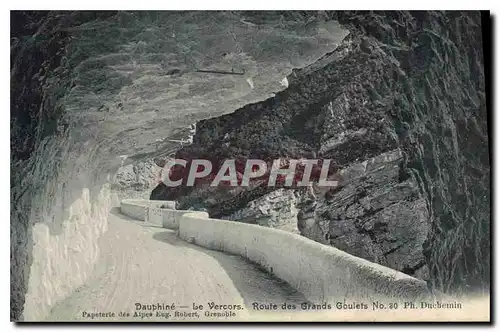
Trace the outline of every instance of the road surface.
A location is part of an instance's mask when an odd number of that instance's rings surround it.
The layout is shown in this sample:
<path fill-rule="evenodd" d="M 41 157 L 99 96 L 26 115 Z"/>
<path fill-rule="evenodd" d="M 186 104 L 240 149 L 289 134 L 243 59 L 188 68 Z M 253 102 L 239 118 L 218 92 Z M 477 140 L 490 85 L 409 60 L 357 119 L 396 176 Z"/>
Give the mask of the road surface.
<path fill-rule="evenodd" d="M 265 312 L 253 309 L 253 303 L 280 305 L 284 303 L 300 305 L 306 299 L 288 285 L 274 278 L 251 263 L 238 256 L 229 255 L 189 244 L 179 239 L 174 231 L 150 225 L 131 219 L 113 210 L 109 215 L 109 229 L 100 239 L 100 258 L 93 275 L 88 282 L 53 308 L 47 320 L 52 321 L 133 321 L 224 320 L 259 320 Z M 163 310 L 152 310 L 152 306 L 137 310 L 137 303 L 144 305 L 163 304 Z M 212 302 L 217 305 L 230 305 L 233 307 L 209 308 Z M 146 317 L 151 313 L 153 317 Z"/>

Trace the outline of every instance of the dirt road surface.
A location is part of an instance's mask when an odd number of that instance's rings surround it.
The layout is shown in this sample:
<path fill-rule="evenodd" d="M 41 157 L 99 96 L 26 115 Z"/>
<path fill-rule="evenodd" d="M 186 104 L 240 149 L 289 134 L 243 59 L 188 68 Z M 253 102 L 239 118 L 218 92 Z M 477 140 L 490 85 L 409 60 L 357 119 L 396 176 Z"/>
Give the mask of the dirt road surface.
<path fill-rule="evenodd" d="M 294 303 L 298 306 L 306 299 L 288 285 L 276 279 L 250 262 L 238 256 L 233 256 L 192 245 L 180 240 L 174 231 L 145 224 L 122 215 L 114 210 L 109 215 L 109 229 L 100 239 L 100 258 L 93 275 L 89 281 L 64 300 L 54 307 L 47 321 L 171 321 L 186 320 L 190 321 L 211 320 L 257 320 L 265 312 L 253 309 L 253 303 L 257 302 L 261 305 Z"/>

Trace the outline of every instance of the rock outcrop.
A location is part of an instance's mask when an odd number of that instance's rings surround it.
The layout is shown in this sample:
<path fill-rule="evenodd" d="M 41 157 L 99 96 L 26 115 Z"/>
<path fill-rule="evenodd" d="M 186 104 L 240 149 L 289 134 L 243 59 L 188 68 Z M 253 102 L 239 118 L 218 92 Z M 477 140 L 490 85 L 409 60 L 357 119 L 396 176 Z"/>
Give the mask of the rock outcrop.
<path fill-rule="evenodd" d="M 141 198 L 148 199 L 152 189 L 158 184 L 161 168 L 152 160 L 148 160 L 126 165 L 119 168 L 114 178 L 112 189 L 118 194 L 120 198 Z"/>

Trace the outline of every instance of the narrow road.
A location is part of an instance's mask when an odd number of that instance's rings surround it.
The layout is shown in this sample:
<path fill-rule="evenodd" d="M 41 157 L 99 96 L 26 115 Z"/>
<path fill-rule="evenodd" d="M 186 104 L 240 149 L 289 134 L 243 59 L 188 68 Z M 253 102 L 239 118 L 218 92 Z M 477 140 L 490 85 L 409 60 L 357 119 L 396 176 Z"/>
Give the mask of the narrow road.
<path fill-rule="evenodd" d="M 63 301 L 54 307 L 47 321 L 169 321 L 187 320 L 191 321 L 210 320 L 258 320 L 264 312 L 253 310 L 253 303 L 268 304 L 273 303 L 279 306 L 284 303 L 300 305 L 305 300 L 303 296 L 251 263 L 238 256 L 234 256 L 206 249 L 186 243 L 177 237 L 175 231 L 148 225 L 143 222 L 134 220 L 113 211 L 109 215 L 109 229 L 100 239 L 100 257 L 93 276 L 88 282 Z M 165 306 L 157 311 L 148 306 L 138 311 L 137 303 L 144 305 L 161 304 Z M 233 307 L 210 308 L 210 302 L 219 305 L 232 305 Z M 151 313 L 153 317 L 144 317 Z"/>

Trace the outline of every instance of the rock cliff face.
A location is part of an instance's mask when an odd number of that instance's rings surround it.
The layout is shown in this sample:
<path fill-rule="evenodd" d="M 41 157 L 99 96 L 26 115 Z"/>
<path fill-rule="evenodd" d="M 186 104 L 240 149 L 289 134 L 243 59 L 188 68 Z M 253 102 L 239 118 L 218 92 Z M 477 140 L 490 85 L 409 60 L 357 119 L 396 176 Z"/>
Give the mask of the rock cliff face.
<path fill-rule="evenodd" d="M 423 250 L 428 263 L 431 285 L 445 291 L 454 292 L 484 291 L 490 287 L 490 172 L 487 101 L 486 94 L 489 71 L 484 67 L 490 55 L 483 51 L 483 43 L 489 44 L 489 13 L 469 12 L 401 12 L 371 13 L 339 12 L 334 15 L 343 25 L 376 42 L 404 73 L 389 93 L 393 107 L 387 107 L 387 113 L 393 124 L 406 159 L 404 168 L 415 174 L 431 215 L 431 228 Z M 387 96 L 387 92 L 376 91 L 382 96 Z"/>
<path fill-rule="evenodd" d="M 464 12 L 443 13 L 429 12 L 406 12 L 374 13 L 343 12 L 327 14 L 343 23 L 351 32 L 337 49 L 310 66 L 296 70 L 288 77 L 289 86 L 273 98 L 243 107 L 231 114 L 199 122 L 193 144 L 178 151 L 176 157 L 189 160 L 195 158 L 223 159 L 228 158 L 308 158 L 312 152 L 325 159 L 332 159 L 340 178 L 340 185 L 325 192 L 310 193 L 303 190 L 261 187 L 229 191 L 214 197 L 214 191 L 187 187 L 156 190 L 152 199 L 177 199 L 183 208 L 204 205 L 212 216 L 272 226 L 296 223 L 301 234 L 317 241 L 335 246 L 350 253 L 430 281 L 430 285 L 446 291 L 479 289 L 489 284 L 489 168 L 487 123 L 480 13 Z"/>

